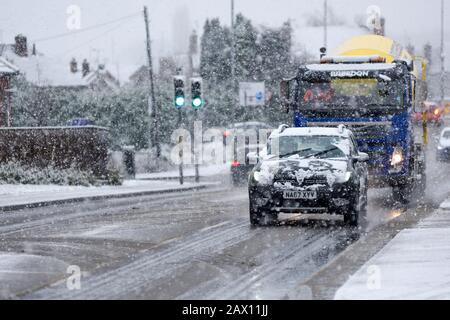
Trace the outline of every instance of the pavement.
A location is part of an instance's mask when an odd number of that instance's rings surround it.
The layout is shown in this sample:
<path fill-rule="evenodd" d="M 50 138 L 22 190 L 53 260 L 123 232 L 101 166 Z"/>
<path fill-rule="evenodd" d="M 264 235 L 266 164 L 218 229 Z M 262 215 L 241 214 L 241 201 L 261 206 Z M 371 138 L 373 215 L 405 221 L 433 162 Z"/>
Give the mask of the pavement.
<path fill-rule="evenodd" d="M 439 208 L 428 217 L 422 220 L 415 226 L 402 230 L 377 253 L 352 275 L 336 292 L 334 299 L 341 300 L 395 300 L 399 299 L 404 300 L 428 299 L 435 300 L 450 300 L 450 272 L 448 268 L 450 261 L 450 196 Z"/>

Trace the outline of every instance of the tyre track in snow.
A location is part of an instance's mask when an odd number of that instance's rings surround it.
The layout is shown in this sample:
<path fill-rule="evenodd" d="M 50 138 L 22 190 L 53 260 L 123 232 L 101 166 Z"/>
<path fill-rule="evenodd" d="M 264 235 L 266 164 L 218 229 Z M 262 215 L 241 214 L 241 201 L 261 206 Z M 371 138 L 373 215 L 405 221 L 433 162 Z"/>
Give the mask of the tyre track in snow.
<path fill-rule="evenodd" d="M 48 288 L 32 294 L 25 298 L 36 299 L 127 299 L 134 297 L 138 297 L 140 292 L 151 286 L 151 282 L 168 275 L 180 266 L 191 261 L 201 254 L 218 254 L 225 249 L 255 236 L 259 231 L 251 231 L 246 220 L 222 223 L 216 226 L 206 228 L 171 245 L 162 251 L 147 255 L 129 264 L 101 275 L 93 276 L 82 281 L 82 289 L 77 291 L 69 291 L 62 285 L 54 289 Z"/>
<path fill-rule="evenodd" d="M 15 212 L 11 212 L 0 214 L 0 236 L 4 237 L 13 235 L 18 232 L 29 232 L 42 227 L 55 225 L 69 221 L 90 217 L 105 216 L 104 213 L 107 212 L 106 217 L 110 218 L 121 215 L 138 216 L 141 214 L 156 214 L 165 210 L 161 208 L 161 204 L 166 204 L 169 199 L 175 201 L 192 200 L 192 195 L 181 194 L 179 195 L 168 195 L 168 197 L 162 197 L 136 198 L 133 202 L 133 198 L 127 199 L 115 199 L 107 200 L 107 206 L 101 206 L 104 201 L 91 201 L 75 206 L 72 204 L 67 204 L 60 206 L 38 208 L 38 210 L 44 210 L 44 212 L 32 215 L 29 214 L 37 209 L 25 209 Z M 173 215 L 178 211 L 185 215 L 187 210 L 194 212 L 198 212 L 198 207 L 185 207 L 167 210 Z M 213 190 L 195 194 L 200 198 L 206 197 L 211 193 L 215 193 L 219 191 Z M 139 206 L 139 210 L 135 210 L 130 213 L 130 207 Z M 116 205 L 114 200 L 118 200 Z M 46 211 L 51 208 L 50 212 Z"/>
<path fill-rule="evenodd" d="M 236 299 L 270 299 L 295 298 L 298 293 L 295 289 L 298 284 L 319 268 L 311 262 L 313 256 L 319 254 L 325 248 L 329 248 L 336 244 L 337 238 L 342 237 L 347 238 L 348 230 L 324 230 L 310 229 L 300 236 L 295 237 L 292 241 L 283 243 L 284 247 L 279 245 L 273 246 L 260 254 L 257 258 L 265 262 L 250 271 L 242 274 L 236 278 L 218 278 L 208 281 L 193 289 L 188 291 L 176 298 L 182 300 L 201 299 L 214 300 L 223 299 L 227 300 Z M 273 254 L 268 253 L 267 250 L 273 251 Z M 322 262 L 327 262 L 328 259 Z"/>

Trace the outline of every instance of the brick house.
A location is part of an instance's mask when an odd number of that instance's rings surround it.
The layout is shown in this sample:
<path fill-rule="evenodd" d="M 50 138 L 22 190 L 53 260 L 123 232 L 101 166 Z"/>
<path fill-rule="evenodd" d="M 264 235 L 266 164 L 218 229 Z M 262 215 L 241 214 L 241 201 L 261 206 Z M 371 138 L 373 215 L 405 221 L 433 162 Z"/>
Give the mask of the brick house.
<path fill-rule="evenodd" d="M 4 59 L 0 57 L 0 126 L 11 126 L 11 121 L 12 113 L 11 108 L 12 88 L 11 81 L 14 76 L 18 74 L 18 68 Z"/>

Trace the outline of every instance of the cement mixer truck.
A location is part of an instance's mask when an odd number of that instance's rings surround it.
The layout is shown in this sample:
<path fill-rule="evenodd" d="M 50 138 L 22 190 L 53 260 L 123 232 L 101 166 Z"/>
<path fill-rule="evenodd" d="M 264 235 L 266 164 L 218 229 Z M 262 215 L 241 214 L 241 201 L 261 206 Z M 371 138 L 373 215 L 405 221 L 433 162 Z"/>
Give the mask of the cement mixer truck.
<path fill-rule="evenodd" d="M 420 110 L 427 96 L 427 90 L 425 73 L 426 63 L 425 59 L 415 58 L 396 42 L 386 37 L 374 35 L 364 35 L 350 39 L 335 49 L 332 55 L 322 55 L 319 63 L 302 65 L 295 76 L 281 82 L 280 89 L 282 107 L 293 115 L 293 123 L 295 127 L 334 127 L 343 124 L 353 131 L 361 151 L 369 155 L 369 176 L 371 185 L 381 187 L 392 186 L 393 197 L 397 202 L 408 203 L 415 192 L 419 195 L 424 193 L 426 185 L 425 160 L 426 128 L 421 128 L 413 125 L 412 114 Z"/>

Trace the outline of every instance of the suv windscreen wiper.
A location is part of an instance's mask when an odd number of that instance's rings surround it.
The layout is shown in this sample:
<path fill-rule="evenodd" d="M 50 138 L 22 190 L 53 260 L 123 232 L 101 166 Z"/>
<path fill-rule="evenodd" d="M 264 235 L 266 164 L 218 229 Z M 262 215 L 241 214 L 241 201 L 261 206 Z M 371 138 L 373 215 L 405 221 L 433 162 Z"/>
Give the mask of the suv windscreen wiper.
<path fill-rule="evenodd" d="M 302 149 L 295 151 L 280 155 L 279 154 L 279 158 L 283 158 L 298 154 L 304 152 L 309 151 L 312 149 L 310 148 L 305 148 L 307 149 Z"/>
<path fill-rule="evenodd" d="M 309 156 L 304 157 L 305 159 L 307 158 L 316 157 L 322 155 L 323 155 L 332 151 L 339 149 L 339 148 L 335 146 L 335 147 L 330 148 L 313 154 L 307 155 Z"/>

